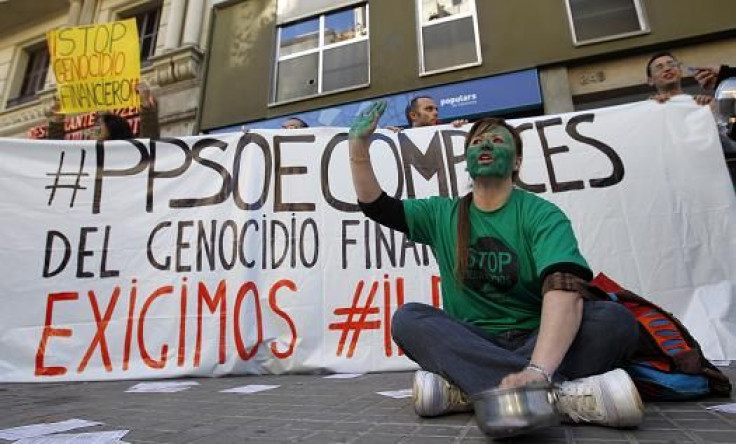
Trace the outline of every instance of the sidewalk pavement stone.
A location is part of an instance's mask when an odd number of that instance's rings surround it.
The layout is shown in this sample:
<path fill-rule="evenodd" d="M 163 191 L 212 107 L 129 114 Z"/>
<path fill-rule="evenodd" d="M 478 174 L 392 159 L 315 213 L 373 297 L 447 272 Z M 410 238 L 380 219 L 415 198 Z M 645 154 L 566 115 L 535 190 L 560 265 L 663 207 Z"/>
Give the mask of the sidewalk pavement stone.
<path fill-rule="evenodd" d="M 178 393 L 124 393 L 127 389 L 140 381 L 127 381 L 39 384 L 0 384 L 0 429 L 44 422 L 54 422 L 75 418 L 103 422 L 103 426 L 81 429 L 75 432 L 129 429 L 124 441 L 135 443 L 273 443 L 282 442 L 305 443 L 362 443 L 371 444 L 394 443 L 483 443 L 489 441 L 477 427 L 472 414 L 459 414 L 436 418 L 420 418 L 413 413 L 410 399 L 392 399 L 375 393 L 410 388 L 412 372 L 366 374 L 354 379 L 325 379 L 319 375 L 271 375 L 192 379 L 200 384 Z M 710 406 L 736 402 L 736 394 L 729 399 L 707 399 L 694 402 L 648 404 L 644 423 L 638 429 L 622 430 L 583 425 L 553 427 L 528 435 L 503 441 L 507 443 L 561 443 L 588 444 L 621 443 L 736 443 L 736 415 L 705 410 Z M 219 393 L 223 390 L 251 384 L 281 385 L 275 389 L 252 394 Z M 736 382 L 736 364 L 724 371 Z"/>

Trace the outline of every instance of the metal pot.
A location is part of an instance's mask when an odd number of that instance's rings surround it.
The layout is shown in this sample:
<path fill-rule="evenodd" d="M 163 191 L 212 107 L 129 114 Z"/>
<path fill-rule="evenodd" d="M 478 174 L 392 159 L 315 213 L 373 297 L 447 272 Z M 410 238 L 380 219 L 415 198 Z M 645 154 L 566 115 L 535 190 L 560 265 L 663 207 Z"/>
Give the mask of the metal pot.
<path fill-rule="evenodd" d="M 496 438 L 508 437 L 527 433 L 534 430 L 560 424 L 560 415 L 556 407 L 557 398 L 552 385 L 544 383 L 535 383 L 522 387 L 510 389 L 493 389 L 482 392 L 473 397 L 475 417 L 480 429 L 489 436 Z"/>

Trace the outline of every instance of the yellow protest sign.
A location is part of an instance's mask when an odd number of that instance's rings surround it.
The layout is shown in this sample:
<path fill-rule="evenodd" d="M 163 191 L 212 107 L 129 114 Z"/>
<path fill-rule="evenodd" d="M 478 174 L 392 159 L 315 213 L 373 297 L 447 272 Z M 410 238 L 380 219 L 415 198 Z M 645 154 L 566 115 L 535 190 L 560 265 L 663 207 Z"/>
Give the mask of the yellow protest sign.
<path fill-rule="evenodd" d="M 138 33 L 135 19 L 85 26 L 57 29 L 47 33 L 47 38 L 53 71 L 56 77 L 58 97 L 61 103 L 61 113 L 73 113 L 114 109 L 129 106 L 139 106 L 139 97 L 136 89 L 140 79 L 140 55 Z"/>

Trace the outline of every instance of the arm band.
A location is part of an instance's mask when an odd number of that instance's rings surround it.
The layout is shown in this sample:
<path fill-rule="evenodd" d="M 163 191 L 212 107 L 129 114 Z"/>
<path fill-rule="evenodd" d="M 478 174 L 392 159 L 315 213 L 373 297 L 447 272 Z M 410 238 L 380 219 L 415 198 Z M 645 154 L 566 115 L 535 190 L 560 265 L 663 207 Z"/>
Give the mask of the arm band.
<path fill-rule="evenodd" d="M 359 207 L 366 216 L 384 226 L 404 233 L 408 233 L 408 226 L 406 222 L 404 209 L 402 200 L 391 197 L 384 192 L 374 201 L 369 203 L 358 202 Z"/>
<path fill-rule="evenodd" d="M 586 294 L 586 281 L 574 274 L 563 272 L 556 272 L 549 274 L 545 278 L 542 287 L 542 295 L 543 295 L 552 290 L 558 290 L 576 292 L 582 296 Z"/>

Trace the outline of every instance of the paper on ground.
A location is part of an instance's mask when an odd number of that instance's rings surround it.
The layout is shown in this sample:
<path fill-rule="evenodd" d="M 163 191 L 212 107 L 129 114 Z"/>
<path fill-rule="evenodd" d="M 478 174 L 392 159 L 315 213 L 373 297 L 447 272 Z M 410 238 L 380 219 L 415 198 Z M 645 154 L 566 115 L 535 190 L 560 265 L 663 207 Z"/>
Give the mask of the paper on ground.
<path fill-rule="evenodd" d="M 402 389 L 404 390 L 389 391 L 377 392 L 377 394 L 384 396 L 390 397 L 396 399 L 400 399 L 407 398 L 412 396 L 412 389 Z"/>
<path fill-rule="evenodd" d="M 718 367 L 729 367 L 731 361 L 729 360 L 710 360 L 711 364 Z"/>
<path fill-rule="evenodd" d="M 23 426 L 0 430 L 0 439 L 11 440 L 17 440 L 25 438 L 32 438 L 75 429 L 80 428 L 102 425 L 103 423 L 77 419 L 69 419 L 69 420 L 52 423 L 43 423 Z"/>
<path fill-rule="evenodd" d="M 338 373 L 330 375 L 324 377 L 323 379 L 350 379 L 359 377 L 364 375 L 364 373 Z"/>
<path fill-rule="evenodd" d="M 72 434 L 58 434 L 22 439 L 12 444 L 122 444 L 121 438 L 127 434 L 130 430 L 116 430 L 114 431 L 95 432 Z"/>
<path fill-rule="evenodd" d="M 140 383 L 133 386 L 126 390 L 127 393 L 172 393 L 187 390 L 193 386 L 199 385 L 199 383 L 194 381 L 172 381 L 168 382 L 160 382 Z"/>
<path fill-rule="evenodd" d="M 708 410 L 713 410 L 719 412 L 736 414 L 736 403 L 732 403 L 730 404 L 724 404 L 715 406 L 707 407 Z"/>
<path fill-rule="evenodd" d="M 222 393 L 237 393 L 248 394 L 260 392 L 273 389 L 280 387 L 279 385 L 252 385 L 248 385 L 219 391 Z"/>

